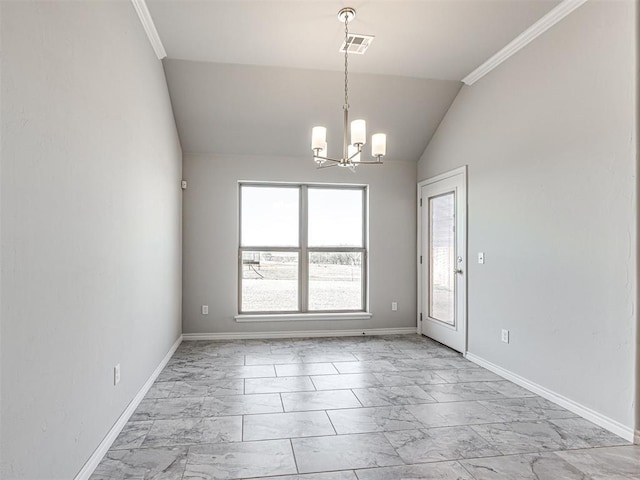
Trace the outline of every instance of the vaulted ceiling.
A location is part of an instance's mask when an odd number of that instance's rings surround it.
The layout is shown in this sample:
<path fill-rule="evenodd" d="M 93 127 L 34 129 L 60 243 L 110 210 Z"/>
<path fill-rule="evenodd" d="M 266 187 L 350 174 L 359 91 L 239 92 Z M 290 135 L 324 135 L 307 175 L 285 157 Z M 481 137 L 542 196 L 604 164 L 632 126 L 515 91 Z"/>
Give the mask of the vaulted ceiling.
<path fill-rule="evenodd" d="M 315 124 L 328 127 L 329 154 L 339 154 L 342 133 L 343 57 L 338 51 L 344 36 L 344 26 L 337 19 L 337 11 L 344 6 L 354 7 L 358 14 L 349 27 L 351 32 L 376 36 L 375 40 L 365 55 L 349 55 L 351 118 L 366 118 L 369 133 L 384 132 L 388 135 L 387 160 L 417 161 L 462 85 L 463 78 L 558 4 L 558 0 L 456 0 L 400 1 L 357 0 L 352 2 L 300 0 L 278 1 L 232 1 L 146 0 L 152 17 L 167 54 L 164 65 L 183 150 L 187 152 L 256 155 L 310 156 L 310 131 Z"/>

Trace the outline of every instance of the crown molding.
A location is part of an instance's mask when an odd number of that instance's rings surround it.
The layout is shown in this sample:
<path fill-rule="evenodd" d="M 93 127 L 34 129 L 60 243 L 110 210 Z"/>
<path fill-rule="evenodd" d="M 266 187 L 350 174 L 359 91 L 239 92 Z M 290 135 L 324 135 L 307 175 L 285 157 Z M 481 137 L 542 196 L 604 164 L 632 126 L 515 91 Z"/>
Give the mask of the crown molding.
<path fill-rule="evenodd" d="M 161 60 L 168 56 L 167 55 L 147 6 L 145 0 L 131 0 L 150 42 L 158 59 Z"/>
<path fill-rule="evenodd" d="M 472 85 L 502 63 L 545 32 L 588 0 L 564 0 L 495 54 L 465 77 L 462 82 L 467 85 Z"/>

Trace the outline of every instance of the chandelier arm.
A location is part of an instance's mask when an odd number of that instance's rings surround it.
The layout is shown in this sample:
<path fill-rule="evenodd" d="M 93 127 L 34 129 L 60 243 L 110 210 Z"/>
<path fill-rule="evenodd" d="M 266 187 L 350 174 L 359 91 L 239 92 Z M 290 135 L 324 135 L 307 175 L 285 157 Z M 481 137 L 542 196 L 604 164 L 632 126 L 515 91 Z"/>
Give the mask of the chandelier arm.
<path fill-rule="evenodd" d="M 362 147 L 359 143 L 356 150 L 351 156 L 347 157 L 345 156 L 347 162 L 354 163 L 362 163 L 358 161 L 353 161 L 354 158 L 359 155 L 362 151 Z"/>
<path fill-rule="evenodd" d="M 315 161 L 315 159 L 319 159 L 332 162 L 339 163 L 343 162 L 343 160 L 339 159 L 333 159 L 333 158 L 316 155 L 314 155 L 313 157 Z"/>
<path fill-rule="evenodd" d="M 378 161 L 362 161 L 352 162 L 356 165 L 364 164 L 371 165 L 381 165 L 383 164 L 382 160 Z"/>
<path fill-rule="evenodd" d="M 332 163 L 332 164 L 325 165 L 321 165 L 316 168 L 317 169 L 324 169 L 338 166 L 340 164 L 336 163 Z"/>

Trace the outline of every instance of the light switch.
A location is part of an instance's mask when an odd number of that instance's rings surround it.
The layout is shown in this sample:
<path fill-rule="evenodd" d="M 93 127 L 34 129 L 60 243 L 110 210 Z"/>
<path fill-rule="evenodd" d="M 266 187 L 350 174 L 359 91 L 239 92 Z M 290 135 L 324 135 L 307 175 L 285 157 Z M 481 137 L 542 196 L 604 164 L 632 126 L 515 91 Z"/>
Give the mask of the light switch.
<path fill-rule="evenodd" d="M 484 264 L 484 254 L 483 252 L 479 252 L 478 255 L 478 263 L 480 264 Z"/>

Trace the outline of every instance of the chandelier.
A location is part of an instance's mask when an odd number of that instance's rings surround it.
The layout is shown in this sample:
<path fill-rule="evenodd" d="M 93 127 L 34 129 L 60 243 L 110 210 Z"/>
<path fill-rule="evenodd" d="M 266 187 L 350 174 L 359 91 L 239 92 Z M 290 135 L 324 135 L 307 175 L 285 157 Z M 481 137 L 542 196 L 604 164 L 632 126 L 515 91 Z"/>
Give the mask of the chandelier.
<path fill-rule="evenodd" d="M 343 116 L 344 121 L 343 128 L 343 146 L 342 157 L 338 159 L 332 158 L 327 156 L 326 128 L 321 126 L 313 127 L 311 147 L 313 152 L 313 159 L 320 169 L 335 166 L 347 167 L 354 171 L 356 166 L 362 164 L 382 164 L 382 158 L 386 153 L 386 134 L 380 132 L 371 136 L 371 155 L 377 160 L 367 161 L 361 160 L 362 149 L 366 142 L 366 121 L 361 119 L 353 120 L 349 126 L 348 79 L 348 50 L 349 44 L 348 25 L 355 17 L 355 9 L 347 7 L 341 9 L 338 14 L 339 21 L 344 22 L 345 29 L 344 58 L 344 93 Z M 351 136 L 351 144 L 348 141 L 349 132 Z"/>

